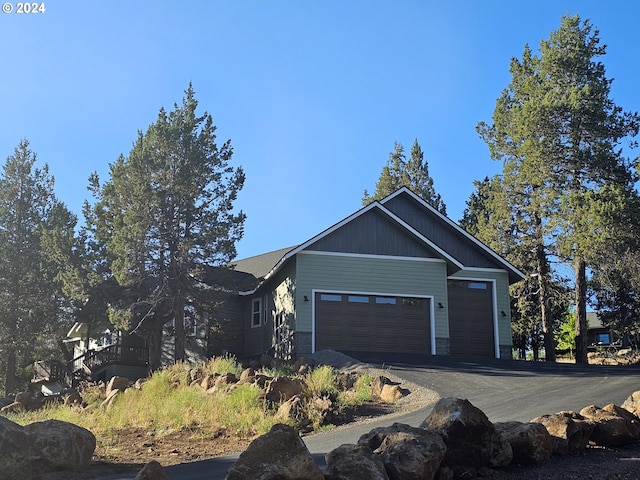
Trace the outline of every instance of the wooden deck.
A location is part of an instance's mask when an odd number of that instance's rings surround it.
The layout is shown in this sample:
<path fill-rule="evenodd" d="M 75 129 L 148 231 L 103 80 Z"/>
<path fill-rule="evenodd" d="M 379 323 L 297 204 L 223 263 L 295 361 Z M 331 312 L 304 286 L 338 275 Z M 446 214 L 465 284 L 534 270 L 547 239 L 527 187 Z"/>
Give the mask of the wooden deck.
<path fill-rule="evenodd" d="M 118 365 L 140 367 L 148 366 L 148 349 L 144 347 L 129 346 L 116 344 L 97 350 L 92 350 L 66 363 L 55 360 L 39 361 L 34 363 L 34 376 L 32 383 L 58 382 L 66 388 L 75 387 L 80 380 L 84 378 L 89 379 L 93 378 L 105 368 L 111 365 Z"/>

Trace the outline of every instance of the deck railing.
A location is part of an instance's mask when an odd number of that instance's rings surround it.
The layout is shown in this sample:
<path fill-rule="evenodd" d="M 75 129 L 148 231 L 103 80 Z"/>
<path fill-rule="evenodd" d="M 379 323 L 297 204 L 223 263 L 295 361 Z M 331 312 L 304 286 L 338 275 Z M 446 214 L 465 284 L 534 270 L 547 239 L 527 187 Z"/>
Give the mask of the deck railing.
<path fill-rule="evenodd" d="M 91 350 L 66 363 L 53 360 L 34 362 L 35 372 L 33 382 L 58 381 L 65 387 L 71 387 L 77 379 L 83 376 L 88 377 L 99 372 L 103 368 L 110 365 L 121 365 L 143 367 L 148 365 L 148 349 L 144 347 L 129 346 L 118 344 L 114 344 L 98 350 Z"/>

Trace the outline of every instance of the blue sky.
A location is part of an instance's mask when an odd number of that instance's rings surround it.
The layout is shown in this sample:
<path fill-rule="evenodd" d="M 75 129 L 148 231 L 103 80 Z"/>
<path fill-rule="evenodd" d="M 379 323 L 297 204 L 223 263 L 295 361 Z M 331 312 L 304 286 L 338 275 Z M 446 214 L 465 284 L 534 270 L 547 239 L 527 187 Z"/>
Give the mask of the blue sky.
<path fill-rule="evenodd" d="M 41 163 L 47 162 L 56 180 L 56 194 L 79 216 L 90 173 L 96 170 L 104 181 L 108 178 L 108 166 L 121 153 L 128 154 L 139 130 L 144 130 L 155 120 L 160 107 L 172 108 L 192 80 L 202 110 L 213 114 L 220 144 L 230 138 L 234 148 L 233 165 L 242 165 L 248 178 L 236 204 L 247 214 L 245 237 L 238 245 L 239 259 L 303 242 L 360 208 L 364 189 L 372 190 L 396 140 L 409 149 L 415 137 L 421 143 L 436 189 L 444 198 L 450 218 L 459 221 L 475 180 L 499 172 L 501 165 L 489 159 L 488 149 L 474 131 L 478 121 L 490 121 L 497 97 L 509 83 L 509 59 L 520 57 L 527 42 L 537 52 L 538 43 L 558 27 L 562 15 L 569 13 L 590 19 L 609 51 L 603 59 L 609 77 L 613 77 L 612 98 L 626 110 L 640 111 L 638 88 L 640 4 L 632 0 L 587 1 L 547 0 L 523 2 L 505 1 L 290 1 L 246 0 L 211 1 L 45 0 L 45 12 L 31 15 L 14 13 L 0 14 L 0 40 L 2 47 L 0 157 L 4 162 L 22 138 L 27 138 Z"/>

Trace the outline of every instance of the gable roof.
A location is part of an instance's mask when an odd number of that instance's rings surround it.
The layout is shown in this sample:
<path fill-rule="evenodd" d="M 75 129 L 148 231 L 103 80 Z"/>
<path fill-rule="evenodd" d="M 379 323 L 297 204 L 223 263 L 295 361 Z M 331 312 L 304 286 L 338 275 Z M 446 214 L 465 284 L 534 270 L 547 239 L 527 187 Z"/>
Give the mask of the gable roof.
<path fill-rule="evenodd" d="M 427 202 L 406 187 L 402 187 L 393 193 L 379 201 L 375 201 L 362 208 L 298 246 L 286 248 L 241 260 L 235 262 L 235 270 L 252 274 L 263 281 L 268 279 L 284 265 L 287 261 L 298 253 L 331 234 L 350 222 L 372 210 L 376 209 L 432 251 L 439 258 L 445 261 L 449 275 L 464 268 L 464 264 L 419 231 L 407 221 L 386 207 L 386 203 L 400 195 L 408 195 L 458 234 L 470 241 L 474 246 L 485 253 L 509 273 L 510 284 L 524 278 L 524 274 L 488 247 L 471 235 L 450 219 L 438 211 Z M 244 293 L 248 295 L 256 290 Z"/>

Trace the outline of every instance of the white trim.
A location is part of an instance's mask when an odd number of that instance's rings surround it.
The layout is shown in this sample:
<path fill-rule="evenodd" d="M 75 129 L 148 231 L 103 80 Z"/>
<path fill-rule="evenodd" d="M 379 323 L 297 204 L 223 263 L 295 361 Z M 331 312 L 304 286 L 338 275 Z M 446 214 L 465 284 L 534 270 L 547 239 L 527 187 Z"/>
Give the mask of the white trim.
<path fill-rule="evenodd" d="M 492 297 L 492 307 L 494 342 L 494 352 L 495 358 L 500 359 L 499 332 L 497 302 L 497 289 L 496 285 L 497 283 L 496 279 L 450 276 L 446 279 L 455 281 L 457 280 L 475 282 L 482 282 L 491 283 Z M 449 320 L 449 328 L 450 326 L 450 318 Z"/>
<path fill-rule="evenodd" d="M 525 274 L 523 273 L 509 262 L 470 234 L 456 223 L 443 214 L 417 195 L 407 187 L 402 187 L 379 201 L 382 204 L 386 203 L 390 200 L 403 193 L 406 193 L 412 197 L 417 201 L 460 233 L 470 240 L 504 266 L 518 275 L 522 278 L 525 278 Z"/>
<path fill-rule="evenodd" d="M 387 255 L 367 254 L 340 252 L 325 251 L 305 250 L 297 253 L 303 255 L 320 255 L 342 257 L 364 258 L 369 259 L 399 260 L 403 261 L 426 262 L 446 263 L 444 259 L 433 257 L 420 257 L 398 256 Z M 497 271 L 503 271 L 502 269 Z"/>
<path fill-rule="evenodd" d="M 432 355 L 436 355 L 435 324 L 435 295 L 426 295 L 386 292 L 357 291 L 345 290 L 336 290 L 319 288 L 311 290 L 312 300 L 312 328 L 311 349 L 314 354 L 316 350 L 316 293 L 338 294 L 345 295 L 365 295 L 370 296 L 393 297 L 419 298 L 428 299 L 430 305 L 429 309 L 430 339 L 430 350 Z"/>

